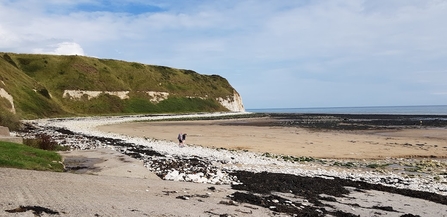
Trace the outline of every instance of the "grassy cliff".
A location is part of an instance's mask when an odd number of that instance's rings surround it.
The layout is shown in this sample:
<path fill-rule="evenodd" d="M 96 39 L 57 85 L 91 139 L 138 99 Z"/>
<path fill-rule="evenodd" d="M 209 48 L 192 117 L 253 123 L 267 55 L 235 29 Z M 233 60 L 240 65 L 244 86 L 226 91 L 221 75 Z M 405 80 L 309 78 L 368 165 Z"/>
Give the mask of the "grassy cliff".
<path fill-rule="evenodd" d="M 8 118 L 29 119 L 33 118 L 54 117 L 78 115 L 103 115 L 149 113 L 203 112 L 222 111 L 228 110 L 215 99 L 233 96 L 234 90 L 227 80 L 217 75 L 204 75 L 188 70 L 107 59 L 103 59 L 81 56 L 67 56 L 28 54 L 0 53 L 0 91 L 4 92 L 0 100 L 0 124 Z M 158 100 L 148 92 L 166 95 L 162 100 Z M 65 93 L 69 91 L 79 91 L 82 96 L 75 96 Z M 108 93 L 112 92 L 125 93 L 125 98 Z M 90 97 L 88 91 L 101 93 Z M 12 104 L 5 93 L 14 99 Z"/>

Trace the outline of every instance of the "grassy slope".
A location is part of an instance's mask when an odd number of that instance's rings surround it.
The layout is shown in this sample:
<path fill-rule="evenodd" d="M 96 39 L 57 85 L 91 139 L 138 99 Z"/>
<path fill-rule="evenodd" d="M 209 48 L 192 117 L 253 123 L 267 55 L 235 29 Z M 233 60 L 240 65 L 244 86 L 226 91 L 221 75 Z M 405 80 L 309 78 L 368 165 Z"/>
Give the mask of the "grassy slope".
<path fill-rule="evenodd" d="M 0 83 L 0 87 L 6 89 L 14 98 L 18 115 L 23 118 L 53 117 L 64 115 L 88 115 L 134 113 L 198 112 L 205 111 L 226 111 L 215 99 L 219 97 L 233 96 L 233 89 L 226 79 L 216 75 L 202 75 L 190 70 L 184 70 L 166 67 L 114 60 L 102 59 L 80 56 L 64 56 L 29 54 L 0 53 L 0 80 L 5 82 L 5 86 Z M 84 99 L 79 101 L 62 98 L 63 90 L 131 91 L 129 100 L 122 100 L 117 97 L 105 94 L 93 100 Z M 150 97 L 142 91 L 161 91 L 170 93 L 169 98 L 157 104 L 150 102 Z M 6 108 L 8 103 L 0 100 L 0 110 Z"/>
<path fill-rule="evenodd" d="M 61 160 L 61 156 L 55 152 L 38 149 L 30 147 L 25 145 L 0 141 L 0 167 L 6 167 L 24 169 L 38 170 L 51 171 L 63 171 L 63 166 L 60 162 Z"/>
<path fill-rule="evenodd" d="M 14 105 L 18 116 L 24 118 L 30 118 L 43 117 L 52 115 L 55 116 L 64 113 L 56 103 L 43 94 L 45 89 L 45 87 L 35 80 L 25 74 L 13 63 L 7 60 L 9 55 L 2 54 L 0 60 L 0 81 L 0 87 L 6 90 L 14 99 Z M 1 98 L 4 106 L 0 106 L 0 111 L 5 112 L 3 111 L 8 110 L 11 108 L 11 104 L 3 98 Z"/>

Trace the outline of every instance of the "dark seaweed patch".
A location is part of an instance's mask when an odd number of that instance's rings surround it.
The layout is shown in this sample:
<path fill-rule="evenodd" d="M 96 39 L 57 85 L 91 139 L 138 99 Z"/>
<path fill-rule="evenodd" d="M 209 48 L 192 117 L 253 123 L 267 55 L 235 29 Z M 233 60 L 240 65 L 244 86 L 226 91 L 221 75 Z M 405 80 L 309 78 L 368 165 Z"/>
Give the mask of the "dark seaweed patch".
<path fill-rule="evenodd" d="M 40 216 L 44 213 L 46 213 L 52 215 L 59 215 L 59 212 L 52 210 L 51 209 L 39 206 L 20 206 L 20 207 L 13 209 L 9 210 L 5 210 L 6 212 L 11 213 L 16 213 L 23 212 L 32 211 L 34 215 L 39 216 Z"/>

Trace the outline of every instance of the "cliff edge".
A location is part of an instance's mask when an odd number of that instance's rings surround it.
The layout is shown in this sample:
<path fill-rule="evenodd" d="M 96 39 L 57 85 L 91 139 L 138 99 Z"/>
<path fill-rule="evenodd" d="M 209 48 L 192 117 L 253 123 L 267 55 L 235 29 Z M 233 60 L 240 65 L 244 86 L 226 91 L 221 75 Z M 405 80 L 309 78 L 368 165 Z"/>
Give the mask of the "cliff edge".
<path fill-rule="evenodd" d="M 66 56 L 31 54 L 0 53 L 0 112 L 13 114 L 25 119 L 32 118 L 54 117 L 72 115 L 103 115 L 126 114 L 155 113 L 206 112 L 215 112 L 222 111 L 245 112 L 241 96 L 229 83 L 226 79 L 218 75 L 205 75 L 189 70 L 130 62 L 81 56 Z"/>

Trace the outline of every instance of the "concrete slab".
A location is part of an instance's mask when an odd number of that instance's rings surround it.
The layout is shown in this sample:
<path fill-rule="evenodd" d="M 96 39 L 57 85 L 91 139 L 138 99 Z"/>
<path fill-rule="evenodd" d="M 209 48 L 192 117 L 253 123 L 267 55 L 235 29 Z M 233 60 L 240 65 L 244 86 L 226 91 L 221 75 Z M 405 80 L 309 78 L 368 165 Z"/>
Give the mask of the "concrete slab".
<path fill-rule="evenodd" d="M 4 136 L 0 136 L 0 141 L 9 142 L 23 144 L 23 138 L 19 137 Z"/>
<path fill-rule="evenodd" d="M 8 127 L 0 126 L 0 136 L 8 136 L 9 138 L 10 134 L 9 129 Z"/>

